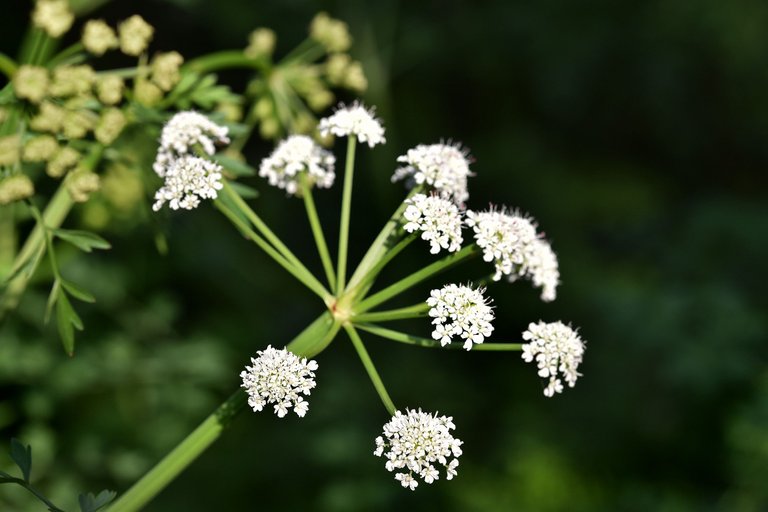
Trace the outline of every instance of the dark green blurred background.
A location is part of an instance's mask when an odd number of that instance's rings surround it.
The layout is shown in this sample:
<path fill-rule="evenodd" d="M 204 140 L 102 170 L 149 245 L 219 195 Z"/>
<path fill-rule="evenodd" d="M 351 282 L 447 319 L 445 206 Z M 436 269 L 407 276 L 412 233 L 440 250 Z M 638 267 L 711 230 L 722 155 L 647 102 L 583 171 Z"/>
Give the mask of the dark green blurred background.
<path fill-rule="evenodd" d="M 146 509 L 153 511 L 257 510 L 630 511 L 768 511 L 768 297 L 768 211 L 765 174 L 768 162 L 768 4 L 763 0 L 543 1 L 361 2 L 156 0 L 114 2 L 94 13 L 112 23 L 137 11 L 157 28 L 154 50 L 178 50 L 188 58 L 212 50 L 243 47 L 250 29 L 267 25 L 278 32 L 278 55 L 303 40 L 311 15 L 322 9 L 348 22 L 355 38 L 353 54 L 362 60 L 371 84 L 365 101 L 376 106 L 387 127 L 388 145 L 362 152 L 356 179 L 352 258 L 358 257 L 403 196 L 402 187 L 388 185 L 396 157 L 414 145 L 448 139 L 462 141 L 476 158 L 469 208 L 483 208 L 490 202 L 520 207 L 535 216 L 559 253 L 563 283 L 556 303 L 544 304 L 526 283 L 493 287 L 499 338 L 513 339 L 533 320 L 564 320 L 578 325 L 589 346 L 578 385 L 546 400 L 534 368 L 512 354 L 425 351 L 370 338 L 370 350 L 396 403 L 453 415 L 465 447 L 457 480 L 403 491 L 373 454 L 373 440 L 388 417 L 344 336 L 319 357 L 318 385 L 305 420 L 248 414 Z M 259 347 L 284 344 L 321 310 L 312 297 L 239 236 L 212 207 L 161 217 L 159 229 L 125 219 L 111 223 L 105 234 L 115 247 L 107 253 L 70 260 L 65 271 L 89 284 L 99 303 L 82 309 L 87 327 L 73 360 L 64 356 L 53 329 L 39 330 L 43 285 L 27 296 L 15 322 L 0 331 L 0 433 L 4 443 L 14 435 L 33 445 L 38 486 L 68 506 L 79 489 L 126 488 L 238 385 L 238 370 Z M 254 179 L 262 195 L 253 205 L 298 253 L 315 257 L 301 203 Z M 13 54 L 29 12 L 28 2 L 8 1 L 0 22 L 0 46 Z M 330 234 L 334 232 L 341 186 L 316 194 Z M 425 247 L 416 245 L 389 270 L 389 277 L 403 276 L 427 258 Z M 0 488 L 1 510 L 21 506 L 21 489 Z M 158 255 L 152 228 L 168 233 L 170 253 Z M 247 153 L 255 165 L 271 148 L 255 142 Z M 220 77 L 237 88 L 245 78 L 234 72 Z M 411 295 L 411 303 L 429 293 L 426 284 Z M 426 335 L 429 327 L 418 322 L 410 330 Z"/>

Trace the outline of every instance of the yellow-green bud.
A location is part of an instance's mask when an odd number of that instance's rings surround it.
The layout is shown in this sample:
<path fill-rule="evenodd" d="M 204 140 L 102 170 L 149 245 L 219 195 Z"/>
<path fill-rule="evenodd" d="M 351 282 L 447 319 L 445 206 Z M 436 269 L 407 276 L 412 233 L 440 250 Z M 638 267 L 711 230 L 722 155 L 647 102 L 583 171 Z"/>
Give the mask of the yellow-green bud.
<path fill-rule="evenodd" d="M 180 67 L 184 61 L 183 57 L 177 52 L 173 51 L 166 53 L 158 53 L 153 59 L 151 65 L 151 79 L 156 84 L 164 91 L 169 91 L 180 81 L 180 75 L 179 71 Z"/>
<path fill-rule="evenodd" d="M 120 109 L 114 108 L 104 109 L 94 132 L 95 138 L 101 143 L 105 145 L 109 145 L 119 136 L 126 124 L 126 118 L 124 114 Z"/>
<path fill-rule="evenodd" d="M 123 80 L 121 77 L 114 75 L 105 75 L 98 78 L 96 85 L 97 94 L 99 101 L 106 105 L 117 105 L 122 99 L 122 95 L 124 84 Z"/>
<path fill-rule="evenodd" d="M 248 57 L 254 59 L 262 57 L 271 57 L 275 48 L 276 40 L 275 32 L 271 29 L 262 27 L 254 30 L 249 36 L 249 43 L 243 53 Z"/>
<path fill-rule="evenodd" d="M 12 80 L 15 93 L 17 97 L 29 100 L 34 103 L 39 103 L 46 95 L 49 83 L 48 71 L 42 67 L 26 65 L 21 65 L 14 75 Z"/>
<path fill-rule="evenodd" d="M 324 110 L 335 101 L 335 97 L 333 93 L 325 88 L 321 88 L 308 94 L 306 97 L 307 103 L 311 109 L 317 112 Z"/>
<path fill-rule="evenodd" d="M 216 107 L 216 111 L 222 113 L 227 121 L 232 123 L 237 122 L 241 120 L 243 115 L 242 107 L 240 104 L 232 102 L 219 102 Z"/>
<path fill-rule="evenodd" d="M 70 139 L 81 139 L 85 137 L 89 131 L 93 129 L 95 125 L 97 117 L 94 113 L 88 110 L 73 110 L 66 113 L 63 123 L 63 132 L 64 136 Z"/>
<path fill-rule="evenodd" d="M 342 52 L 347 50 L 351 45 L 351 37 L 349 33 L 347 24 L 345 22 L 331 18 L 324 12 L 320 12 L 313 19 L 310 26 L 310 36 L 324 46 L 328 52 Z"/>
<path fill-rule="evenodd" d="M 21 174 L 17 174 L 6 178 L 0 178 L 0 205 L 4 205 L 30 197 L 34 194 L 34 184 L 28 176 Z"/>
<path fill-rule="evenodd" d="M 17 134 L 0 137 L 0 166 L 9 166 L 14 164 L 19 160 L 21 147 L 21 136 Z"/>
<path fill-rule="evenodd" d="M 147 80 L 142 79 L 136 81 L 134 91 L 134 99 L 143 105 L 150 106 L 154 105 L 162 99 L 163 93 L 159 87 L 153 83 Z"/>
<path fill-rule="evenodd" d="M 139 173 L 128 168 L 122 165 L 112 165 L 106 172 L 102 180 L 102 192 L 105 198 L 117 209 L 127 213 L 131 211 L 144 197 L 144 187 Z"/>
<path fill-rule="evenodd" d="M 276 119 L 272 118 L 268 118 L 262 120 L 260 124 L 259 129 L 261 136 L 265 139 L 271 139 L 277 136 L 280 130 L 280 126 Z"/>
<path fill-rule="evenodd" d="M 66 183 L 68 191 L 73 201 L 80 203 L 86 202 L 92 193 L 98 191 L 100 187 L 100 180 L 97 174 L 85 168 L 77 168 L 70 176 Z"/>
<path fill-rule="evenodd" d="M 84 27 L 81 41 L 86 50 L 92 54 L 99 56 L 103 55 L 107 51 L 118 47 L 118 40 L 114 30 L 102 20 L 89 20 Z"/>
<path fill-rule="evenodd" d="M 60 131 L 66 115 L 66 110 L 50 101 L 46 101 L 41 104 L 37 115 L 30 121 L 30 126 L 34 131 L 56 133 Z"/>
<path fill-rule="evenodd" d="M 340 85 L 344 80 L 347 73 L 347 69 L 351 62 L 350 55 L 340 53 L 330 55 L 327 60 L 325 66 L 325 70 L 328 81 L 333 85 Z"/>
<path fill-rule="evenodd" d="M 358 92 L 362 92 L 366 90 L 368 86 L 368 82 L 360 62 L 354 61 L 347 69 L 347 73 L 343 85 L 349 89 Z"/>
<path fill-rule="evenodd" d="M 64 34 L 71 26 L 74 20 L 74 16 L 69 8 L 67 0 L 38 0 L 32 15 L 32 21 L 35 26 L 43 30 L 52 37 L 57 38 Z"/>
<path fill-rule="evenodd" d="M 256 103 L 254 107 L 254 113 L 258 119 L 266 119 L 274 117 L 274 105 L 272 99 L 265 97 L 261 97 Z"/>
<path fill-rule="evenodd" d="M 311 115 L 305 112 L 300 112 L 295 118 L 293 122 L 293 132 L 301 134 L 308 134 L 314 129 L 317 124 L 315 118 Z"/>
<path fill-rule="evenodd" d="M 119 24 L 118 28 L 120 49 L 125 54 L 131 56 L 137 56 L 144 52 L 148 46 L 153 36 L 154 28 L 150 25 L 139 15 L 133 15 Z"/>
<path fill-rule="evenodd" d="M 59 178 L 65 174 L 78 163 L 81 157 L 80 153 L 68 146 L 60 148 L 58 151 L 48 163 L 46 167 L 46 173 L 53 178 Z"/>
<path fill-rule="evenodd" d="M 92 67 L 85 65 L 78 65 L 74 66 L 63 66 L 55 68 L 53 72 L 53 80 L 49 88 L 49 92 L 52 96 L 61 97 L 73 96 L 88 93 L 91 89 L 96 79 L 96 74 Z"/>
<path fill-rule="evenodd" d="M 58 144 L 56 138 L 51 135 L 41 135 L 28 140 L 24 147 L 22 157 L 24 161 L 33 162 L 41 162 L 50 160 L 58 150 Z"/>

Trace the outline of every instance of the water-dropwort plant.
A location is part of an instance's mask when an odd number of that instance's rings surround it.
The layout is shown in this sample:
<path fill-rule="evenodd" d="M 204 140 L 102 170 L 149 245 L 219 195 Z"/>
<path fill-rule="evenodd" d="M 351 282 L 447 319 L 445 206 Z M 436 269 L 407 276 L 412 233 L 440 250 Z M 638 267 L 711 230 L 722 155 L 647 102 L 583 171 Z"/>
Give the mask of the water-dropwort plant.
<path fill-rule="evenodd" d="M 367 85 L 361 67 L 346 54 L 351 42 L 345 24 L 320 13 L 310 24 L 310 37 L 278 62 L 273 59 L 275 34 L 265 27 L 254 31 L 245 50 L 217 52 L 186 62 L 178 52 L 148 54 L 155 29 L 137 14 L 112 27 L 100 19 L 86 22 L 79 42 L 58 51 L 57 44 L 75 20 L 66 0 L 39 0 L 32 15 L 33 26 L 17 61 L 0 53 L 0 69 L 10 80 L 0 94 L 0 249 L 0 277 L 5 281 L 0 302 L 0 319 L 12 313 L 45 256 L 54 277 L 45 319 L 55 314 L 66 352 L 73 354 L 75 330 L 85 328 L 70 299 L 92 302 L 96 298 L 63 275 L 56 256 L 60 241 L 83 251 L 110 248 L 109 243 L 91 231 L 61 228 L 75 203 L 95 204 L 106 177 L 134 170 L 141 190 L 154 188 L 151 209 L 138 194 L 141 211 L 191 210 L 212 205 L 250 242 L 317 298 L 317 318 L 287 342 L 266 339 L 240 371 L 241 386 L 161 461 L 115 501 L 111 492 L 80 496 L 81 511 L 131 512 L 142 508 L 208 448 L 242 410 L 272 411 L 285 421 L 311 414 L 311 392 L 323 384 L 321 354 L 335 343 L 351 342 L 383 405 L 382 432 L 371 432 L 371 455 L 385 458 L 384 467 L 406 489 L 457 477 L 462 452 L 461 421 L 425 407 L 397 407 L 365 346 L 369 337 L 426 348 L 518 352 L 523 362 L 534 363 L 548 398 L 576 384 L 585 346 L 577 330 L 559 321 L 533 321 L 517 340 L 495 339 L 494 324 L 499 319 L 491 298 L 494 285 L 529 280 L 544 302 L 555 300 L 560 278 L 557 256 L 532 217 L 516 209 L 497 206 L 471 208 L 468 181 L 472 177 L 470 151 L 456 143 L 419 144 L 392 162 L 393 176 L 376 178 L 406 185 L 406 193 L 378 234 L 355 233 L 355 238 L 373 240 L 360 261 L 349 260 L 357 154 L 387 143 L 383 121 L 364 103 L 338 104 L 332 114 L 317 121 L 313 115 L 335 103 L 334 86 L 360 92 Z M 255 191 L 238 179 L 257 175 L 286 193 L 288 203 L 302 202 L 318 254 L 295 254 L 249 202 Z M 313 195 L 334 186 L 338 173 L 342 182 L 337 244 L 329 243 Z M 21 485 L 53 511 L 62 511 L 30 484 L 31 449 L 15 441 L 10 449 L 23 477 L 0 473 L 0 482 Z M 434 261 L 393 282 L 380 284 L 382 271 L 407 249 L 428 252 Z M 235 66 L 255 72 L 242 95 L 218 83 L 212 72 Z M 254 167 L 241 154 L 252 133 L 278 141 L 274 151 Z M 485 264 L 485 275 L 450 283 L 439 276 L 477 257 Z M 129 68 L 97 70 L 85 62 L 117 49 L 133 62 Z M 386 307 L 412 288 L 426 283 L 419 303 Z M 414 334 L 391 325 L 420 318 L 424 328 Z M 137 146 L 160 143 L 149 158 L 129 154 Z M 19 250 L 16 243 L 26 222 L 34 225 Z M 309 257 L 320 259 L 323 276 L 310 272 Z M 59 187 L 50 197 L 40 196 L 50 180 Z M 343 160 L 329 148 L 338 139 L 344 150 Z"/>

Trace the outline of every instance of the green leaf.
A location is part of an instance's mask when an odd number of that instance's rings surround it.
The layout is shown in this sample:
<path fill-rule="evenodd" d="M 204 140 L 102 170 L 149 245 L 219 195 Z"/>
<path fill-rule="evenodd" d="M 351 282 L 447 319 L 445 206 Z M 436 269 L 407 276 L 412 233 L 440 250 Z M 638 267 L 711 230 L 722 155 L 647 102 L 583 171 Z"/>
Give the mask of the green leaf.
<path fill-rule="evenodd" d="M 237 176 L 256 176 L 256 169 L 246 163 L 231 157 L 219 154 L 213 156 L 213 160 L 220 164 L 228 171 Z"/>
<path fill-rule="evenodd" d="M 60 280 L 55 280 L 50 292 L 47 303 L 45 313 L 44 319 L 44 323 L 48 325 L 53 309 L 59 298 L 60 292 Z"/>
<path fill-rule="evenodd" d="M 101 237 L 91 232 L 76 230 L 71 230 L 57 229 L 53 231 L 54 235 L 61 239 L 74 245 L 84 252 L 90 252 L 94 249 L 111 249 L 111 244 Z"/>
<path fill-rule="evenodd" d="M 95 303 L 95 297 L 91 294 L 73 283 L 68 281 L 62 280 L 61 285 L 67 292 L 75 298 L 83 302 L 91 303 Z"/>
<path fill-rule="evenodd" d="M 12 270 L 10 274 L 3 279 L 2 283 L 0 283 L 0 287 L 3 287 L 15 279 L 22 276 L 26 279 L 29 279 L 34 272 L 44 252 L 44 248 L 41 247 L 39 251 L 31 257 L 26 259 L 22 264 Z"/>
<path fill-rule="evenodd" d="M 32 460 L 31 459 L 31 446 L 25 445 L 16 439 L 14 437 L 11 441 L 10 452 L 11 457 L 20 469 L 22 473 L 24 481 L 29 482 L 30 478 Z"/>
<path fill-rule="evenodd" d="M 65 350 L 68 355 L 73 355 L 74 349 L 74 329 L 83 330 L 83 326 L 82 321 L 72 307 L 70 302 L 65 293 L 59 293 L 59 297 L 56 303 L 57 317 L 57 324 L 59 333 Z"/>
<path fill-rule="evenodd" d="M 115 498 L 116 494 L 114 491 L 107 490 L 103 490 L 96 495 L 95 497 L 93 493 L 83 494 L 79 494 L 79 503 L 81 512 L 95 512 L 109 503 Z"/>

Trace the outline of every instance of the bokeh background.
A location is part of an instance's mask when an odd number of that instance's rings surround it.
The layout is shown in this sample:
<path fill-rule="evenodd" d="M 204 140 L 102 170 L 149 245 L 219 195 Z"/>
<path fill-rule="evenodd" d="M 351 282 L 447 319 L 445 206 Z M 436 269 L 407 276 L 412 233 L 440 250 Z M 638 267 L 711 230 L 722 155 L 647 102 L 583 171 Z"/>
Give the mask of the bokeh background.
<path fill-rule="evenodd" d="M 457 480 L 403 491 L 372 454 L 373 440 L 388 417 L 344 336 L 319 357 L 318 385 L 305 420 L 248 414 L 145 510 L 259 510 L 626 511 L 768 511 L 768 297 L 768 209 L 765 178 L 768 161 L 768 3 L 761 0 L 518 1 L 372 2 L 144 0 L 111 2 L 93 13 L 112 23 L 136 11 L 157 27 L 154 47 L 191 57 L 214 50 L 243 47 L 252 28 L 268 25 L 278 32 L 278 55 L 301 42 L 312 15 L 321 9 L 348 22 L 371 85 L 364 100 L 376 106 L 386 125 L 388 145 L 361 152 L 354 199 L 352 258 L 358 257 L 403 196 L 402 187 L 388 184 L 396 157 L 414 145 L 449 139 L 465 143 L 475 159 L 469 207 L 506 203 L 534 214 L 559 254 L 563 282 L 557 302 L 543 305 L 527 284 L 493 286 L 499 338 L 515 339 L 531 320 L 565 320 L 579 326 L 589 345 L 578 386 L 548 400 L 533 367 L 511 354 L 428 351 L 365 337 L 396 404 L 452 414 L 465 447 Z M 241 237 L 212 207 L 185 214 L 162 215 L 151 223 L 116 216 L 100 230 L 114 244 L 111 252 L 67 260 L 65 273 L 88 283 L 99 302 L 81 309 L 87 327 L 74 358 L 64 356 L 53 328 L 41 328 L 39 317 L 46 290 L 42 284 L 27 295 L 17 316 L 0 331 L 0 440 L 18 437 L 33 445 L 35 483 L 56 501 L 72 509 L 77 490 L 125 489 L 238 385 L 238 370 L 259 347 L 285 344 L 322 310 L 320 304 Z M 302 205 L 253 178 L 261 193 L 254 206 L 299 254 L 315 255 Z M 13 53 L 26 25 L 30 1 L 6 2 L 0 22 L 0 49 Z M 341 186 L 316 195 L 329 233 L 334 233 Z M 389 279 L 407 274 L 428 258 L 416 244 L 388 270 Z M 0 488 L 0 510 L 34 510 L 20 488 Z M 271 146 L 255 141 L 246 152 L 253 164 L 267 154 Z M 161 256 L 154 243 L 158 230 L 167 233 L 169 252 Z M 220 77 L 237 88 L 246 78 L 233 72 Z M 425 284 L 402 304 L 418 301 L 429 291 Z M 429 327 L 417 322 L 408 329 L 426 336 Z M 457 276 L 465 280 L 481 272 L 471 267 Z M 70 225 L 89 222 L 82 210 Z"/>

